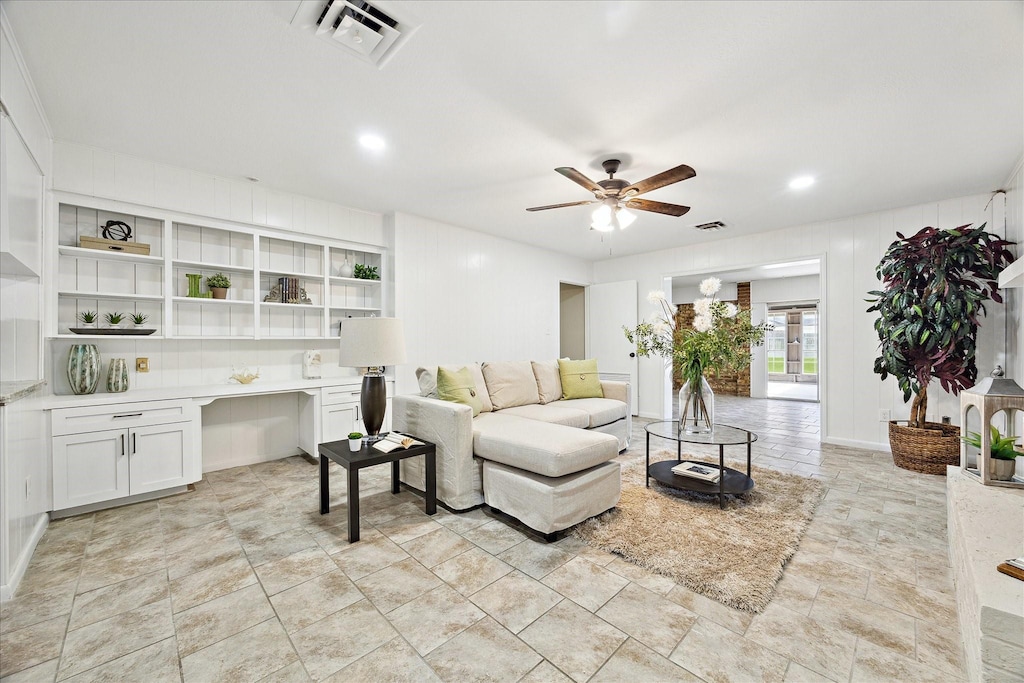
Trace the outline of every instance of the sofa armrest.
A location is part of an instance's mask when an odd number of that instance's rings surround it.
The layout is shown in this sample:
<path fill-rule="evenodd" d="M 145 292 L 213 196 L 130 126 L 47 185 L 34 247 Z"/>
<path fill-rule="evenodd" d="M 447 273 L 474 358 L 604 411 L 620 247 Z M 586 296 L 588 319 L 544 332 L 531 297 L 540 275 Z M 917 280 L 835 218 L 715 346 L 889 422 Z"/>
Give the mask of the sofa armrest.
<path fill-rule="evenodd" d="M 463 509 L 477 505 L 482 501 L 480 486 L 480 466 L 473 458 L 473 437 L 472 410 L 469 406 L 415 395 L 401 395 L 393 397 L 392 422 L 395 430 L 427 440 L 436 445 L 437 498 L 453 509 Z M 421 457 L 402 460 L 402 481 L 421 490 L 426 486 Z"/>
<path fill-rule="evenodd" d="M 610 399 L 618 400 L 627 404 L 627 408 L 631 408 L 630 403 L 631 396 L 630 385 L 628 382 L 601 380 L 601 385 L 604 397 Z M 627 414 L 631 414 L 631 410 L 627 410 Z"/>

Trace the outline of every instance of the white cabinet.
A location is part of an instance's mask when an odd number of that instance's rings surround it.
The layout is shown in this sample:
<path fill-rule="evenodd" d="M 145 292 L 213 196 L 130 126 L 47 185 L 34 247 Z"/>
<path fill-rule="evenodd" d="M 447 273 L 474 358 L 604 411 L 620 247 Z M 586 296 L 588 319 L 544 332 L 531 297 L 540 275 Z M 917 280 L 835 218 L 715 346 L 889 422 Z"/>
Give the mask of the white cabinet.
<path fill-rule="evenodd" d="M 360 385 L 346 385 L 344 386 L 325 387 L 322 391 L 322 442 L 345 440 L 351 431 L 365 432 L 360 407 Z M 394 382 L 389 379 L 386 383 L 387 399 L 387 410 L 381 432 L 389 431 L 391 427 L 391 411 Z"/>
<path fill-rule="evenodd" d="M 0 117 L 0 269 L 6 275 L 38 276 L 41 272 L 41 255 L 43 178 L 29 150 L 7 116 L 3 113 Z"/>
<path fill-rule="evenodd" d="M 53 504 L 56 511 L 185 485 L 201 479 L 200 413 L 190 400 L 116 404 L 52 410 L 51 419 L 53 474 Z"/>

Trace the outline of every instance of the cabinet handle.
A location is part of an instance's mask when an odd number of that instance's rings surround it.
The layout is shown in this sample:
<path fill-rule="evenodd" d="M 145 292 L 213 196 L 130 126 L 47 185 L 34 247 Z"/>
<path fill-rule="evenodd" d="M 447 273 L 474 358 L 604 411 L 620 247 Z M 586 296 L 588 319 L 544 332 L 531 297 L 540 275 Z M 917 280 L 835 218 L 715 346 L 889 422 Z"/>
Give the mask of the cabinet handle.
<path fill-rule="evenodd" d="M 125 447 L 125 437 L 122 433 L 120 437 L 121 441 L 121 454 L 122 456 L 126 454 Z"/>
<path fill-rule="evenodd" d="M 136 454 L 136 436 L 135 432 L 132 432 L 131 436 L 131 440 L 132 454 Z"/>
<path fill-rule="evenodd" d="M 113 419 L 125 418 L 137 417 L 141 417 L 143 413 L 139 413 L 127 414 L 115 415 L 114 414 Z"/>

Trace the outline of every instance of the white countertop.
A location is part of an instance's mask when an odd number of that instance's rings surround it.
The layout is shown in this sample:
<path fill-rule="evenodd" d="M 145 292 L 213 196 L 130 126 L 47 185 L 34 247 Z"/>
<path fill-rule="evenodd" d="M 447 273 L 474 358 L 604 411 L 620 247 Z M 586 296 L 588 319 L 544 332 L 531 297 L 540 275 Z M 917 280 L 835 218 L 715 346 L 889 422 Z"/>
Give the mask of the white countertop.
<path fill-rule="evenodd" d="M 201 399 L 212 399 L 267 394 L 309 391 L 329 386 L 350 386 L 356 388 L 361 386 L 361 377 L 333 377 L 317 379 L 302 379 L 279 381 L 263 381 L 257 380 L 250 384 L 227 383 L 223 384 L 136 390 L 131 390 L 121 393 L 97 393 L 82 395 L 55 395 L 48 398 L 45 407 L 51 409 L 130 402 L 169 400 L 186 398 Z"/>
<path fill-rule="evenodd" d="M 22 381 L 14 381 L 0 382 L 0 406 L 11 403 L 30 394 L 47 383 L 43 380 L 26 380 Z"/>

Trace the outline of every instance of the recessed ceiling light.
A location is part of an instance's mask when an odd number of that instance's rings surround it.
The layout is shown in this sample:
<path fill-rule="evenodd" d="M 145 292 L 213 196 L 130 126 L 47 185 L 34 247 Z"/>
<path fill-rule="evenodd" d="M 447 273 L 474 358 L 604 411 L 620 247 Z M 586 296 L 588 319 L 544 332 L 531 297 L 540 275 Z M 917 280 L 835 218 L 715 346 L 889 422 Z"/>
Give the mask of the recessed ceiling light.
<path fill-rule="evenodd" d="M 380 151 L 386 148 L 386 142 L 382 137 L 372 134 L 365 134 L 359 137 L 359 143 L 365 148 L 374 151 Z"/>
<path fill-rule="evenodd" d="M 815 179 L 813 176 L 805 175 L 797 177 L 790 181 L 789 186 L 790 189 L 799 190 L 808 188 L 815 183 Z"/>

